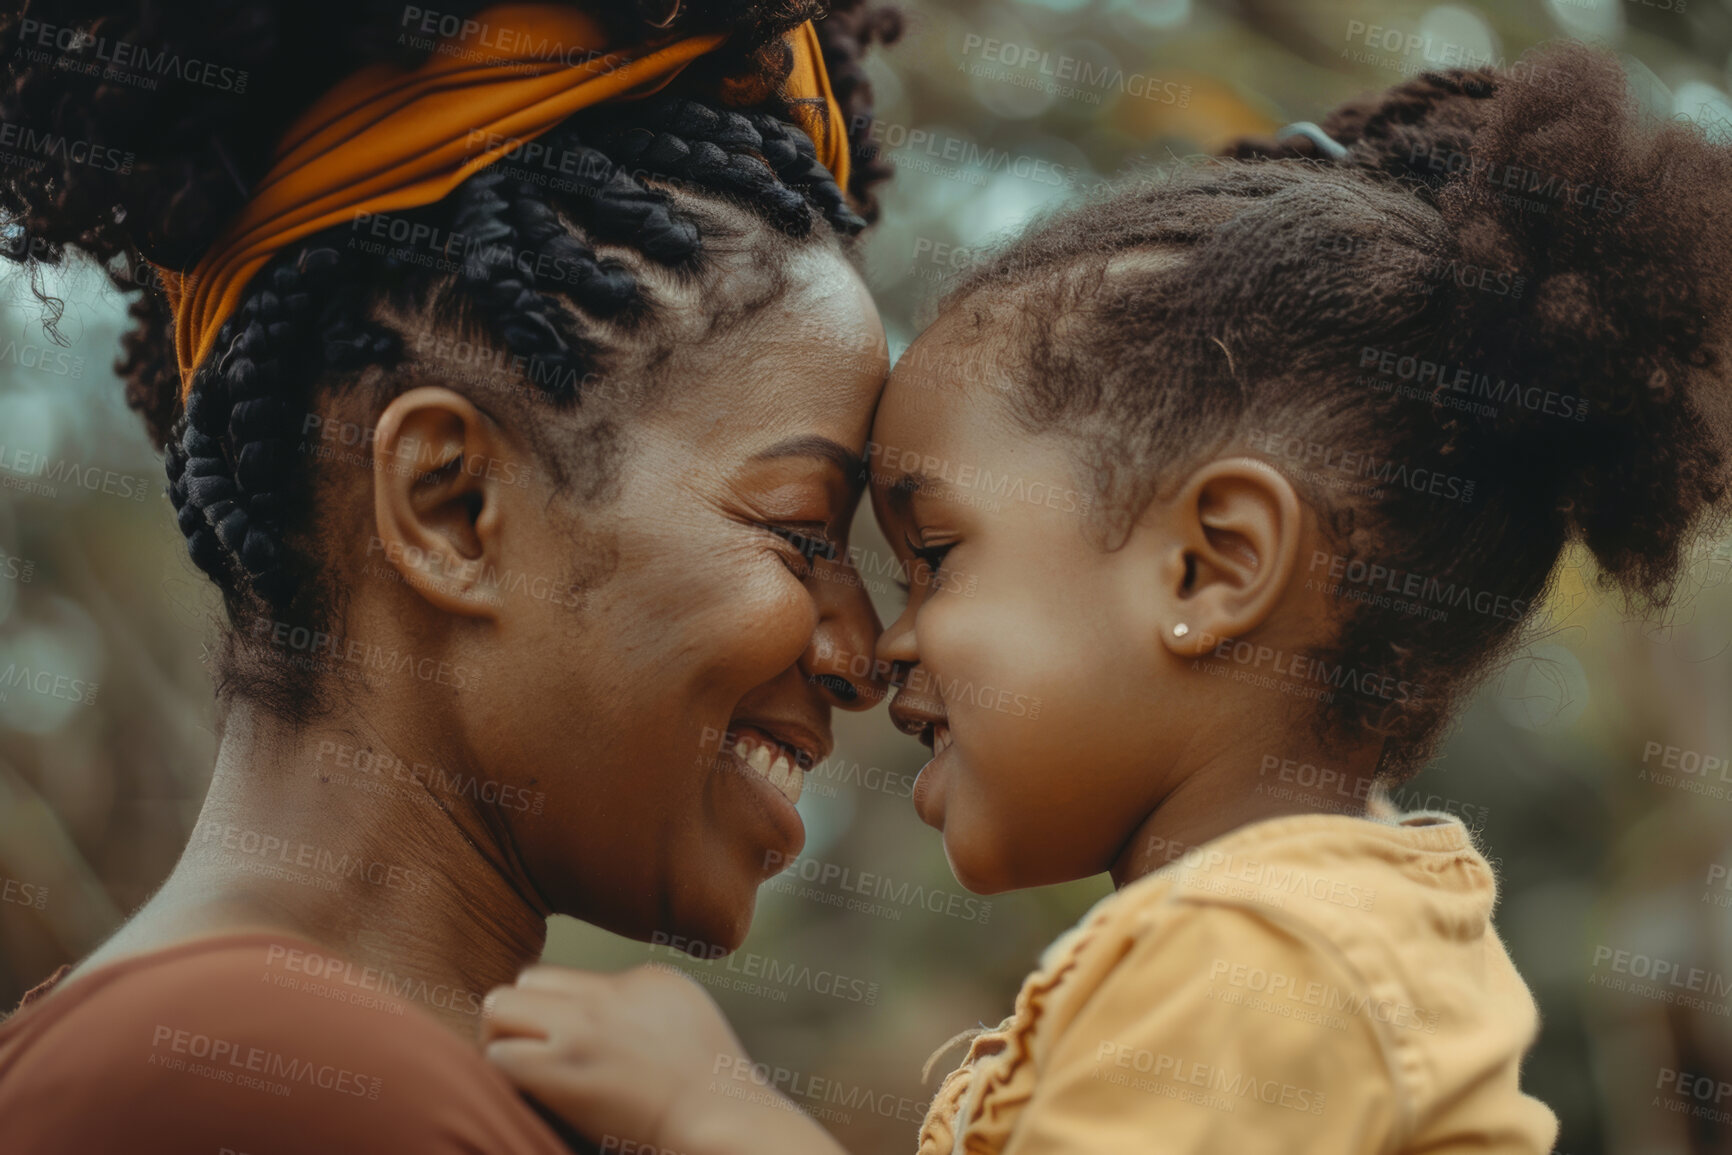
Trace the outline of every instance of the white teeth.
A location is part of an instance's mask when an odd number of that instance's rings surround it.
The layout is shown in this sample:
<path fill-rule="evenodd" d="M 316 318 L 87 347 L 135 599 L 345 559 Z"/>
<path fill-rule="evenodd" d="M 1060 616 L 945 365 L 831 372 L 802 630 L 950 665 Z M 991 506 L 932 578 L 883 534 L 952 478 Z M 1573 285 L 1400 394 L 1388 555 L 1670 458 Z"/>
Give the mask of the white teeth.
<path fill-rule="evenodd" d="M 803 774 L 796 766 L 793 759 L 778 746 L 767 745 L 752 735 L 742 735 L 735 741 L 734 750 L 744 765 L 755 774 L 764 779 L 793 803 L 797 803 L 803 790 Z"/>
<path fill-rule="evenodd" d="M 951 743 L 951 735 L 947 724 L 938 724 L 934 730 L 933 752 L 935 757 L 949 747 Z"/>

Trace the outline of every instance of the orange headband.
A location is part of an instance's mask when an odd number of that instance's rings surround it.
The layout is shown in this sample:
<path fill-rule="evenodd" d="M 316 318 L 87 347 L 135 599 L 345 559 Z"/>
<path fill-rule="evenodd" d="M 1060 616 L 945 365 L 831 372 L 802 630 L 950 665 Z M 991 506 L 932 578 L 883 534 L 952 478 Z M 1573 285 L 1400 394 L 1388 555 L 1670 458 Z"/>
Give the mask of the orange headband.
<path fill-rule="evenodd" d="M 390 64 L 370 65 L 339 84 L 296 120 L 276 149 L 274 161 L 246 204 L 190 272 L 161 270 L 174 317 L 183 404 L 190 392 L 196 368 L 212 349 L 220 326 L 238 307 L 247 284 L 276 253 L 310 234 L 351 221 L 358 215 L 419 207 L 439 201 L 466 178 L 585 108 L 609 101 L 638 98 L 658 91 L 695 59 L 718 48 L 727 37 L 713 34 L 610 51 L 594 17 L 558 3 L 521 3 L 494 6 L 477 14 L 465 29 L 480 38 L 448 37 L 412 72 Z M 809 21 L 786 35 L 794 65 L 779 92 L 797 123 L 813 139 L 819 157 L 846 190 L 849 170 L 846 123 L 830 87 L 815 28 Z"/>

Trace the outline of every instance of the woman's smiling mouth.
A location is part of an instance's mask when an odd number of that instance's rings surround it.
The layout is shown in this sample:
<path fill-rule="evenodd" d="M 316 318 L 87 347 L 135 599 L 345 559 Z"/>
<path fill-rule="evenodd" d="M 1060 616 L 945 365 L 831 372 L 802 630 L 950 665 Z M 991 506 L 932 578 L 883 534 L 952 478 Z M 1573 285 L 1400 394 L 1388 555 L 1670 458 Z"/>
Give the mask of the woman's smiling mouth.
<path fill-rule="evenodd" d="M 730 748 L 747 770 L 766 781 L 792 803 L 798 803 L 803 790 L 804 768 L 800 765 L 802 758 L 793 750 L 755 729 L 742 729 L 735 732 Z"/>

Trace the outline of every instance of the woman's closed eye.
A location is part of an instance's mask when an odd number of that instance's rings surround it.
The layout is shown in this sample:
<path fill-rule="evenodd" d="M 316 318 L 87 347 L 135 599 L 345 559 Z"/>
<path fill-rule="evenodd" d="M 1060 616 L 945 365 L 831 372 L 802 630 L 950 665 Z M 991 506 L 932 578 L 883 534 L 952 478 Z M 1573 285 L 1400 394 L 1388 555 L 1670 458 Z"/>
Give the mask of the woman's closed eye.
<path fill-rule="evenodd" d="M 841 555 L 841 546 L 828 537 L 825 530 L 818 526 L 798 527 L 786 525 L 766 524 L 764 528 L 792 547 L 792 555 L 786 559 L 791 570 L 803 580 L 811 575 L 814 559 L 820 557 L 832 561 Z"/>

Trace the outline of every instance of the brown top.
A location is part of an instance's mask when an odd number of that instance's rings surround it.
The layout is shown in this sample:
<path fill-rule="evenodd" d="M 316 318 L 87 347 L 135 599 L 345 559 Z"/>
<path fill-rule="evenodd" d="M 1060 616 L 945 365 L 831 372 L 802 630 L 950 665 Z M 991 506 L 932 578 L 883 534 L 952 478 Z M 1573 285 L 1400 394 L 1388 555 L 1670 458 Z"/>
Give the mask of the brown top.
<path fill-rule="evenodd" d="M 378 971 L 362 971 L 295 937 L 262 932 L 204 938 L 115 961 L 54 990 L 67 968 L 28 994 L 17 1011 L 0 1023 L 0 1132 L 13 1155 L 77 1155 L 122 1150 L 132 1155 L 354 1153 L 413 1153 L 417 1155 L 570 1155 L 567 1147 L 499 1073 L 423 1009 L 389 992 Z M 413 998 L 428 998 L 426 985 L 399 984 L 394 989 Z"/>

